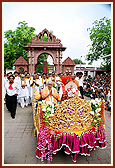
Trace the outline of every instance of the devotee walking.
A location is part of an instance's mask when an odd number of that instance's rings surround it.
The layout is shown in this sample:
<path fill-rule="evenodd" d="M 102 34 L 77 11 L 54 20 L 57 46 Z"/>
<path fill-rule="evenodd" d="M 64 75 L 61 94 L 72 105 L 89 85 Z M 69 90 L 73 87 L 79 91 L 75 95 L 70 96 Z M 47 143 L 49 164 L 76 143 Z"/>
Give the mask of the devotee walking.
<path fill-rule="evenodd" d="M 30 82 L 31 92 L 31 97 L 33 93 L 33 88 L 36 89 L 36 90 L 39 94 L 40 90 L 39 86 L 40 86 L 38 82 L 39 81 L 41 81 L 37 79 L 37 75 L 35 74 L 33 74 L 33 78 Z"/>
<path fill-rule="evenodd" d="M 19 75 L 17 71 L 14 72 L 14 78 L 15 76 L 14 82 L 16 82 L 19 86 L 20 84 L 20 77 L 17 75 Z M 20 103 L 20 98 L 18 94 L 17 98 L 17 102 Z"/>
<path fill-rule="evenodd" d="M 32 100 L 31 91 L 30 82 L 31 78 L 29 73 L 27 73 L 26 77 L 26 81 L 27 87 L 29 94 L 29 106 L 32 102 Z"/>
<path fill-rule="evenodd" d="M 20 89 L 19 85 L 15 82 L 14 81 L 14 77 L 15 76 L 11 75 L 8 77 L 9 81 L 5 86 L 4 89 L 4 98 L 6 101 L 6 105 L 8 109 L 11 113 L 12 120 L 13 119 L 14 119 L 16 114 L 17 100 L 17 95 L 20 94 Z"/>
<path fill-rule="evenodd" d="M 77 71 L 75 80 L 78 80 L 79 76 L 79 71 L 78 73 Z"/>
<path fill-rule="evenodd" d="M 46 88 L 46 82 L 48 81 L 46 77 L 46 74 L 44 72 L 42 75 L 42 80 L 41 78 L 42 82 L 42 86 L 41 88 L 42 90 L 45 86 Z"/>
<path fill-rule="evenodd" d="M 81 72 L 79 72 L 79 78 L 77 80 L 79 83 L 80 91 L 82 98 L 83 99 L 84 99 L 83 92 L 83 73 Z"/>
<path fill-rule="evenodd" d="M 39 94 L 41 92 L 42 86 L 42 81 L 40 75 L 41 74 L 37 74 L 36 79 L 37 77 L 37 82 L 39 89 Z"/>
<path fill-rule="evenodd" d="M 29 103 L 29 92 L 27 88 L 27 84 L 26 81 L 25 76 L 23 73 L 21 76 L 21 86 L 20 99 L 20 104 L 23 109 L 25 105 L 27 107 Z"/>
<path fill-rule="evenodd" d="M 57 88 L 55 87 L 57 87 L 56 82 L 56 75 L 53 71 L 51 77 L 50 77 L 47 79 L 53 82 L 53 87 Z"/>
<path fill-rule="evenodd" d="M 62 82 L 62 81 L 59 75 L 60 75 L 59 73 L 56 77 L 56 88 L 58 92 L 59 92 Z"/>

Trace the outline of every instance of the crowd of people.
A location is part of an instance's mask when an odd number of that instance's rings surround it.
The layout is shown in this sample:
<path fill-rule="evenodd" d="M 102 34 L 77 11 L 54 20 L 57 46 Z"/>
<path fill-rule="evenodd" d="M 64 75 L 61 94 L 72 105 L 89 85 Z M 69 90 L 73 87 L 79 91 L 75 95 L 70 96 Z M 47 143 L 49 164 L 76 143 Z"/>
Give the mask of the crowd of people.
<path fill-rule="evenodd" d="M 97 75 L 93 78 L 89 78 L 91 77 L 84 79 L 83 89 L 84 91 L 84 95 L 85 95 L 93 99 L 97 98 L 101 98 L 102 95 L 103 97 L 105 102 L 105 106 L 106 108 L 104 109 L 111 111 L 111 73 L 107 73 L 109 74 L 103 74 Z"/>
<path fill-rule="evenodd" d="M 42 99 L 45 99 L 50 100 L 51 98 L 58 103 L 60 101 L 64 99 L 65 93 L 65 85 L 70 81 L 74 82 L 76 85 L 81 94 L 81 98 L 85 99 L 84 98 L 83 94 L 84 95 L 92 97 L 90 98 L 102 97 L 102 95 L 105 100 L 105 102 L 108 110 L 111 110 L 111 75 L 110 73 L 106 75 L 107 74 L 96 75 L 93 79 L 89 78 L 85 79 L 82 72 L 79 72 L 75 74 L 70 73 L 72 72 L 66 73 L 61 73 L 57 74 L 53 72 L 51 73 L 35 73 L 31 75 L 26 71 L 24 73 L 20 73 L 16 71 L 13 74 L 10 72 L 6 74 L 4 72 L 4 100 L 6 104 L 7 109 L 11 112 L 11 118 L 15 118 L 17 103 L 17 102 L 20 104 L 21 108 L 27 107 L 32 104 L 32 96 L 33 88 L 39 93 Z M 53 90 L 51 89 L 54 88 Z"/>

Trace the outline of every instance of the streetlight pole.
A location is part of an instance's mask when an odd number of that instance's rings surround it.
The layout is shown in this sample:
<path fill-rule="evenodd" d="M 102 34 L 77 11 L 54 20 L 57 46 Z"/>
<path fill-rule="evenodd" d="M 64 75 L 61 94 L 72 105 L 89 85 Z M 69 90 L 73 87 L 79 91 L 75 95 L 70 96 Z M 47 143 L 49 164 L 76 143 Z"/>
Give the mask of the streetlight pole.
<path fill-rule="evenodd" d="M 81 69 L 81 60 L 82 56 L 80 56 L 80 71 Z"/>

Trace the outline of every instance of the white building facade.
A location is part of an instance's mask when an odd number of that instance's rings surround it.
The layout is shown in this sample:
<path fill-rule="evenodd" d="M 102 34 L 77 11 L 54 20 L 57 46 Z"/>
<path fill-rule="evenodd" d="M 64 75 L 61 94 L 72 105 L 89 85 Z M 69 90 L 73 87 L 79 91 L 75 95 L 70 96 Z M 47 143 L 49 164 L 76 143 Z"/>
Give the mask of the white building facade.
<path fill-rule="evenodd" d="M 96 70 L 100 70 L 99 69 L 100 66 L 96 65 L 95 66 L 93 65 L 89 65 L 85 64 L 85 65 L 83 64 L 79 65 L 81 64 L 76 64 L 74 68 L 74 72 L 76 75 L 76 73 L 81 71 L 83 74 L 84 75 L 89 76 L 89 75 L 93 78 L 96 74 Z"/>

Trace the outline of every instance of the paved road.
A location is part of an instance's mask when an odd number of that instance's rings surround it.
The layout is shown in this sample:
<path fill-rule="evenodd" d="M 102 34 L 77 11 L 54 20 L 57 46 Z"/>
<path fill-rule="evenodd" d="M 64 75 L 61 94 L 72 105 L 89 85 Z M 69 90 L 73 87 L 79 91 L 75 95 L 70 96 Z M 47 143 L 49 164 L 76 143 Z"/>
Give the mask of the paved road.
<path fill-rule="evenodd" d="M 31 106 L 25 107 L 23 110 L 18 104 L 17 106 L 17 111 L 16 118 L 13 120 L 11 119 L 10 114 L 7 110 L 5 105 L 4 108 L 4 136 L 3 134 L 4 142 L 4 147 L 3 151 L 4 153 L 3 163 L 4 165 L 13 164 L 30 164 L 41 164 L 41 160 L 37 159 L 35 153 L 37 140 L 34 136 L 34 128 L 32 114 L 32 110 Z M 77 162 L 75 163 L 72 160 L 71 156 L 64 153 L 63 150 L 59 151 L 56 155 L 53 155 L 53 160 L 51 164 L 111 164 L 111 117 L 109 111 L 105 111 L 105 125 L 107 137 L 107 148 L 102 150 L 102 149 L 97 148 L 95 151 L 91 151 L 91 156 L 84 156 L 78 155 L 77 158 Z M 44 161 L 45 164 L 47 164 L 47 161 Z"/>

